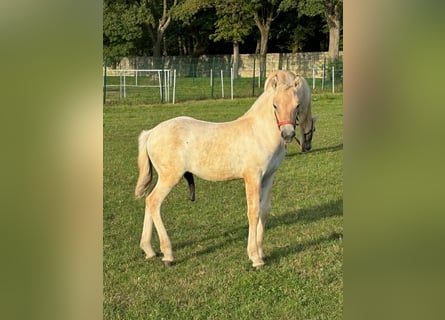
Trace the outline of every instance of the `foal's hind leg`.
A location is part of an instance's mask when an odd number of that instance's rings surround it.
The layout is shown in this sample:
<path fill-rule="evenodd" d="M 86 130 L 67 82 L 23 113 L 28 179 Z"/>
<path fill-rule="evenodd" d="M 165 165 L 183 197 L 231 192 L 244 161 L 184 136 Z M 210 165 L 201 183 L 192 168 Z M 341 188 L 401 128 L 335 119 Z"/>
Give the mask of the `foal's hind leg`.
<path fill-rule="evenodd" d="M 145 213 L 143 226 L 143 230 L 140 243 L 140 248 L 144 251 L 146 255 L 146 259 L 152 258 L 152 257 L 156 256 L 156 254 L 152 247 L 151 242 L 152 237 L 153 221 L 152 217 L 149 211 L 148 206 L 146 206 L 145 209 Z"/>
<path fill-rule="evenodd" d="M 161 217 L 160 208 L 163 201 L 170 191 L 176 185 L 181 176 L 177 177 L 163 178 L 159 177 L 155 187 L 146 199 L 146 215 L 147 224 L 144 223 L 144 229 L 142 234 L 141 245 L 145 240 L 149 241 L 151 236 L 149 238 L 150 233 L 150 218 L 154 224 L 158 234 L 160 243 L 160 248 L 163 255 L 162 261 L 167 265 L 169 265 L 174 261 L 171 247 L 171 243 Z M 142 249 L 145 251 L 146 247 Z M 148 214 L 151 217 L 147 217 Z M 146 226 L 148 230 L 145 230 Z M 150 250 L 148 250 L 149 254 Z"/>

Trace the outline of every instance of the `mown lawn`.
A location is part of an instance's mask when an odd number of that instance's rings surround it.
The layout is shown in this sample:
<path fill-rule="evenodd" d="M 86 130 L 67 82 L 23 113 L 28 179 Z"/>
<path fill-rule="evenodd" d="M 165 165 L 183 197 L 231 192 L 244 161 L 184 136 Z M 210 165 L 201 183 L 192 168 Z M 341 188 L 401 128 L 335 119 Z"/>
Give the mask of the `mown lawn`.
<path fill-rule="evenodd" d="M 187 185 L 184 179 L 169 195 L 162 205 L 163 219 L 172 241 L 176 265 L 165 269 L 159 257 L 147 261 L 139 247 L 144 211 L 144 200 L 134 200 L 134 188 L 137 177 L 137 138 L 141 130 L 151 128 L 161 121 L 179 115 L 187 115 L 210 121 L 223 121 L 232 120 L 243 114 L 253 103 L 253 98 L 231 100 L 210 100 L 181 103 L 175 105 L 129 106 L 104 106 L 104 319 L 338 319 L 342 317 L 343 295 L 343 195 L 343 120 L 342 95 L 313 95 L 313 113 L 318 116 L 312 151 L 302 155 L 295 142 L 289 146 L 286 158 L 277 172 L 273 187 L 272 210 L 266 229 L 264 249 L 267 255 L 266 265 L 260 271 L 253 271 L 246 252 L 248 230 L 244 186 L 241 180 L 222 182 L 209 182 L 196 178 L 196 202 L 189 202 Z M 155 250 L 160 252 L 156 233 L 152 239 Z"/>

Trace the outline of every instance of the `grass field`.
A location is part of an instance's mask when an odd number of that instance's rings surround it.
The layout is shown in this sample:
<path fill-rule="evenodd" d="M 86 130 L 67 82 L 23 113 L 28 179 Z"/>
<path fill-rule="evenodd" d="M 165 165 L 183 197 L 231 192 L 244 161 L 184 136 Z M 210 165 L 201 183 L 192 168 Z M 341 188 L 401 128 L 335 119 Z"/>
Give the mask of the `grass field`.
<path fill-rule="evenodd" d="M 223 121 L 232 120 L 243 114 L 253 103 L 253 98 L 230 100 L 210 100 L 181 103 L 174 105 L 124 105 L 104 107 L 104 263 L 104 319 L 341 319 L 343 306 L 343 189 L 343 120 L 342 95 L 313 95 L 313 113 L 318 116 L 312 151 L 301 155 L 295 142 L 290 145 L 285 160 L 277 172 L 272 190 L 272 211 L 266 227 L 264 248 L 267 256 L 266 265 L 258 271 L 253 271 L 246 252 L 248 229 L 243 181 L 209 182 L 196 178 L 196 202 L 189 202 L 187 185 L 184 179 L 169 195 L 162 205 L 163 219 L 171 239 L 176 263 L 172 268 L 165 268 L 159 257 L 147 261 L 139 247 L 144 211 L 144 200 L 134 200 L 134 188 L 137 177 L 137 138 L 141 130 L 150 128 L 163 120 L 180 115 L 187 115 L 210 121 Z M 159 252 L 159 243 L 156 233 L 153 238 L 154 249 Z"/>

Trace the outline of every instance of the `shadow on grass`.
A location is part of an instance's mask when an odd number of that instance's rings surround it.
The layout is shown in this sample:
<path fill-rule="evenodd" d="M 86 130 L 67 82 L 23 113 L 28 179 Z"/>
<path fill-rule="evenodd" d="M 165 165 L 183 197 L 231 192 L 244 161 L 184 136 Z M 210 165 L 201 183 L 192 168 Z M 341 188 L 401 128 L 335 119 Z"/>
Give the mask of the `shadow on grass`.
<path fill-rule="evenodd" d="M 311 223 L 330 217 L 343 215 L 343 200 L 340 199 L 335 201 L 331 201 L 322 205 L 297 211 L 290 212 L 280 215 L 270 216 L 266 225 L 266 229 L 265 233 L 277 227 L 284 226 L 289 227 L 293 225 L 299 225 Z M 176 244 L 172 243 L 174 251 L 183 248 L 196 245 L 198 243 L 207 243 L 212 242 L 215 244 L 206 245 L 203 249 L 195 251 L 192 255 L 178 259 L 176 262 L 179 263 L 185 262 L 193 257 L 205 255 L 225 248 L 235 243 L 243 243 L 244 246 L 247 246 L 248 225 L 246 224 L 218 234 L 204 235 L 200 240 L 188 241 Z M 333 232 L 331 235 L 322 237 L 303 243 L 295 243 L 285 247 L 279 248 L 271 248 L 270 252 L 266 259 L 266 264 L 272 264 L 291 254 L 305 250 L 313 246 L 326 242 L 337 240 L 342 237 L 342 233 Z"/>
<path fill-rule="evenodd" d="M 325 204 L 306 209 L 300 210 L 296 212 L 289 212 L 283 215 L 270 218 L 266 227 L 266 231 L 284 225 L 289 226 L 298 224 L 302 225 L 312 223 L 326 218 L 343 215 L 343 200 L 340 199 L 335 201 L 331 201 Z M 343 234 L 338 232 L 333 232 L 329 235 L 320 237 L 312 240 L 301 243 L 293 243 L 287 246 L 279 248 L 272 248 L 266 259 L 268 264 L 272 264 L 291 254 L 294 254 L 308 249 L 326 242 L 336 241 L 343 237 Z"/>
<path fill-rule="evenodd" d="M 286 156 L 286 157 L 303 156 L 307 154 L 318 153 L 320 153 L 335 152 L 343 149 L 343 143 L 338 145 L 321 148 L 316 149 L 312 149 L 311 151 L 304 153 L 300 152 L 300 151 L 289 153 Z"/>

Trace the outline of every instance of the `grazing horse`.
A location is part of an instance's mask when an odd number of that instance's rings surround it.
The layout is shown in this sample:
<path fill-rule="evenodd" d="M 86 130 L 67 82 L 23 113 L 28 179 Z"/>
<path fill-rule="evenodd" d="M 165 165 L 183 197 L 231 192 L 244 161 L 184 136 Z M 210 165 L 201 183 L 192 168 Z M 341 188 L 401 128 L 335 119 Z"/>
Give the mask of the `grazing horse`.
<path fill-rule="evenodd" d="M 220 123 L 208 122 L 182 116 L 165 121 L 148 131 L 143 130 L 139 137 L 139 150 L 138 159 L 139 175 L 135 190 L 136 199 L 146 196 L 145 203 L 145 214 L 140 245 L 148 259 L 156 255 L 151 245 L 153 223 L 160 239 L 160 248 L 163 255 L 162 260 L 167 267 L 174 261 L 170 240 L 163 223 L 160 211 L 162 202 L 183 175 L 190 184 L 193 180 L 193 174 L 210 181 L 221 181 L 235 179 L 243 179 L 247 198 L 248 234 L 247 252 L 254 268 L 260 268 L 264 263 L 263 238 L 266 219 L 271 207 L 271 188 L 275 173 L 285 156 L 285 142 L 290 142 L 295 136 L 295 123 L 300 103 L 297 86 L 301 81 L 291 85 L 278 83 L 278 79 L 274 76 L 269 82 L 269 87 L 254 103 L 246 113 L 234 121 Z M 158 174 L 158 179 L 154 188 L 148 192 L 154 168 Z"/>
<path fill-rule="evenodd" d="M 278 70 L 271 73 L 265 83 L 264 88 L 265 92 L 269 88 L 272 83 L 272 79 L 276 78 L 279 84 L 284 84 L 291 85 L 295 84 L 299 103 L 295 125 L 299 127 L 301 142 L 296 135 L 295 137 L 296 141 L 300 145 L 302 153 L 311 150 L 313 134 L 315 131 L 315 127 L 316 117 L 312 118 L 311 105 L 311 92 L 308 83 L 303 77 L 296 75 L 292 71 Z"/>

